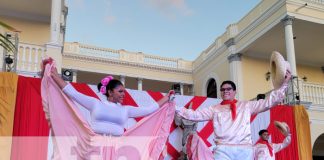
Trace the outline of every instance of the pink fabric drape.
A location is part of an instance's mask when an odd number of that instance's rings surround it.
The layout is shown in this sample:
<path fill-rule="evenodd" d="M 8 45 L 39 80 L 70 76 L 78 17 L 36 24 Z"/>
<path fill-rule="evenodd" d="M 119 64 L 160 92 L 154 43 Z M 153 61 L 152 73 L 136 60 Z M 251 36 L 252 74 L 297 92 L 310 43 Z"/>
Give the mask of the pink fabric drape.
<path fill-rule="evenodd" d="M 55 66 L 53 65 L 46 65 L 43 79 L 42 80 L 41 89 L 42 101 L 46 117 L 50 123 L 53 136 L 54 152 L 57 159 L 68 158 L 89 159 L 96 155 L 100 159 L 116 159 L 121 156 L 132 157 L 132 159 L 147 159 L 148 156 L 153 159 L 157 159 L 162 151 L 169 134 L 170 127 L 173 120 L 175 107 L 173 103 L 168 103 L 151 115 L 144 118 L 131 129 L 124 133 L 124 135 L 120 137 L 102 136 L 97 134 L 92 131 L 89 124 L 84 118 L 74 103 L 62 93 L 61 89 L 57 86 L 50 76 L 50 69 Z M 139 146 L 146 146 L 144 147 L 137 147 Z"/>
<path fill-rule="evenodd" d="M 186 146 L 189 159 L 192 160 L 199 160 L 203 159 L 204 160 L 213 160 L 213 154 L 209 149 L 202 139 L 196 134 L 193 134 L 188 137 L 188 142 Z"/>

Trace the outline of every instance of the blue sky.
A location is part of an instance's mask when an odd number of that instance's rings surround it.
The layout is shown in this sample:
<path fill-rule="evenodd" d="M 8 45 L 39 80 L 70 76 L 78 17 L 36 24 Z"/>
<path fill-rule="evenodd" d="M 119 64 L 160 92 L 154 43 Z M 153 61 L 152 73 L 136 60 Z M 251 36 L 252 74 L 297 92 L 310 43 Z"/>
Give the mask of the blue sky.
<path fill-rule="evenodd" d="M 225 32 L 227 26 L 238 21 L 260 2 L 260 0 L 67 0 L 69 10 L 67 22 L 66 37 L 66 42 L 78 42 L 107 48 L 118 49 L 124 49 L 128 51 L 141 52 L 149 54 L 188 60 L 193 60 L 215 40 L 219 36 Z"/>

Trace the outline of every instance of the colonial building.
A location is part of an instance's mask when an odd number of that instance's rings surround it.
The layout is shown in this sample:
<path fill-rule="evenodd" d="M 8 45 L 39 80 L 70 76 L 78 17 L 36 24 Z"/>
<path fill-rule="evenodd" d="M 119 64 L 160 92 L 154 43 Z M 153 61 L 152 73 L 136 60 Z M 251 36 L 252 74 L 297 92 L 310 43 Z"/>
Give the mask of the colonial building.
<path fill-rule="evenodd" d="M 304 104 L 307 109 L 310 118 L 313 155 L 324 156 L 324 44 L 324 1 L 320 0 L 263 0 L 240 20 L 228 26 L 225 33 L 216 38 L 212 44 L 206 44 L 207 48 L 193 61 L 156 56 L 146 53 L 127 51 L 123 49 L 113 49 L 88 45 L 75 42 L 64 42 L 65 20 L 67 13 L 67 8 L 63 0 L 35 0 L 20 2 L 14 1 L 2 1 L 0 7 L 0 20 L 16 28 L 19 32 L 9 34 L 18 36 L 18 52 L 12 55 L 17 61 L 11 69 L 18 73 L 29 76 L 37 76 L 42 55 L 52 56 L 57 61 L 57 65 L 66 79 L 71 81 L 95 84 L 104 76 L 109 74 L 122 81 L 128 89 L 149 90 L 165 92 L 173 87 L 180 93 L 186 95 L 195 95 L 219 98 L 219 88 L 222 81 L 230 79 L 237 84 L 238 93 L 237 98 L 246 100 L 255 99 L 258 94 L 265 94 L 271 90 L 269 63 L 271 52 L 275 50 L 280 52 L 291 64 L 292 73 L 295 77 L 292 82 L 293 90 L 290 96 L 294 102 Z M 0 60 L 0 67 L 6 70 L 6 64 Z M 37 7 L 32 3 L 41 3 L 42 8 Z M 0 29 L 1 33 L 7 33 L 6 29 Z M 0 52 L 3 56 L 7 56 L 5 52 Z"/>

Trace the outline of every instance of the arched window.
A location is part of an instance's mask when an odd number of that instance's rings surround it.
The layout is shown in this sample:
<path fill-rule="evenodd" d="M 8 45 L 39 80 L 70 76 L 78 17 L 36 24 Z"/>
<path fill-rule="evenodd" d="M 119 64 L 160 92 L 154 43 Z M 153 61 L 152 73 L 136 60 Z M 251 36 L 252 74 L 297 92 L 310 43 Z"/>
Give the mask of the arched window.
<path fill-rule="evenodd" d="M 207 97 L 213 98 L 217 98 L 217 85 L 215 79 L 213 79 L 213 78 L 209 80 L 207 87 Z"/>
<path fill-rule="evenodd" d="M 313 155 L 313 160 L 322 159 L 324 158 L 324 133 L 320 135 L 316 140 L 314 144 L 312 153 Z"/>

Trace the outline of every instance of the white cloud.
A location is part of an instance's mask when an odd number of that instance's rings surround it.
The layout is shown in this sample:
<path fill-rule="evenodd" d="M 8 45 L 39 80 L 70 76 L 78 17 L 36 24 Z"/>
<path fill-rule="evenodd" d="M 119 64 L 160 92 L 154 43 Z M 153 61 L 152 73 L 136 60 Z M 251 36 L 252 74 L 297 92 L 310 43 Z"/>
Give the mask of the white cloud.
<path fill-rule="evenodd" d="M 112 11 L 112 0 L 104 0 L 103 2 L 105 3 L 103 4 L 105 8 L 104 20 L 106 24 L 110 25 L 115 23 L 116 21 L 116 16 L 113 15 L 111 11 Z"/>
<path fill-rule="evenodd" d="M 189 16 L 193 14 L 194 13 L 192 9 L 191 10 L 185 1 L 186 0 L 142 0 L 145 4 L 154 9 L 155 9 L 163 15 L 168 17 L 169 18 L 174 19 L 176 18 L 178 14 L 185 16 Z"/>
<path fill-rule="evenodd" d="M 116 17 L 111 15 L 107 15 L 106 17 L 105 15 L 105 22 L 109 24 L 113 24 L 116 20 Z"/>

